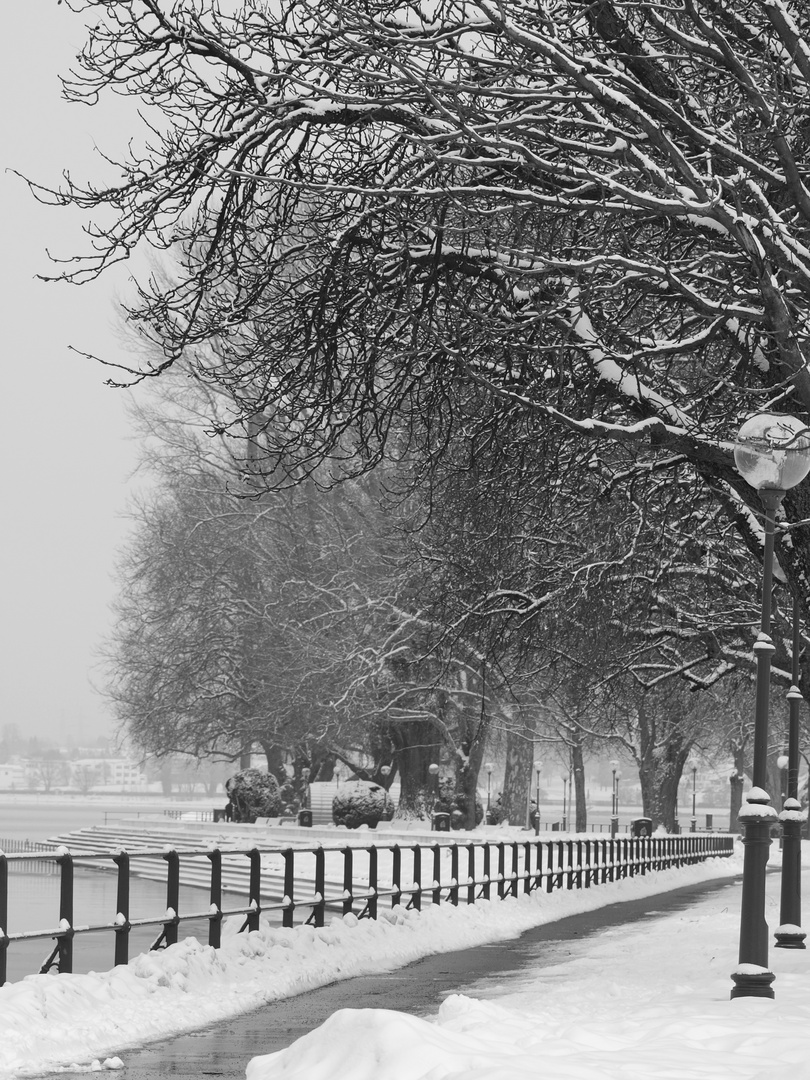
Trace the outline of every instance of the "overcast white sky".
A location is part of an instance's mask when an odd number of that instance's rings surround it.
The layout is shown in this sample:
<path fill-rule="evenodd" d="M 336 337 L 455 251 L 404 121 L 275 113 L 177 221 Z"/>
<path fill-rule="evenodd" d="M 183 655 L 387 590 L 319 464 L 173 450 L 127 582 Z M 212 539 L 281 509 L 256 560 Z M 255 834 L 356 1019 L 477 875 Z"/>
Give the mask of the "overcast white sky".
<path fill-rule="evenodd" d="M 0 8 L 0 27 L 3 33 L 1 162 L 3 345 L 0 547 L 2 563 L 2 638 L 0 645 L 0 724 L 16 723 L 22 732 L 59 738 L 68 733 L 82 741 L 112 729 L 106 702 L 90 687 L 97 646 L 109 627 L 115 556 L 128 527 L 122 517 L 137 449 L 130 437 L 123 393 L 104 387 L 105 369 L 68 351 L 70 346 L 116 358 L 123 349 L 115 332 L 115 290 L 125 288 L 126 274 L 97 286 L 80 288 L 36 281 L 35 273 L 49 271 L 46 248 L 68 255 L 83 243 L 79 220 L 72 211 L 39 207 L 23 184 L 6 170 L 13 168 L 46 180 L 56 180 L 63 168 L 80 177 L 93 173 L 94 139 L 101 149 L 127 130 L 123 112 L 70 106 L 61 100 L 57 74 L 68 66 L 83 40 L 82 21 L 55 0 L 6 1 Z"/>

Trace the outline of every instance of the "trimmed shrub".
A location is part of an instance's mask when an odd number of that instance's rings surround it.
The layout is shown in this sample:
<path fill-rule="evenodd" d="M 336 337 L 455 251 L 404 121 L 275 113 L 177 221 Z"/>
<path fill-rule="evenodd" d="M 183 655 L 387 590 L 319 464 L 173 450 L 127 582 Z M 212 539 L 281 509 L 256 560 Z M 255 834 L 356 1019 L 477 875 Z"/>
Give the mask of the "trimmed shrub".
<path fill-rule="evenodd" d="M 252 768 L 237 773 L 226 781 L 226 790 L 232 810 L 232 821 L 246 823 L 254 823 L 257 817 L 275 817 L 281 814 L 282 802 L 278 783 L 274 775 Z"/>
<path fill-rule="evenodd" d="M 442 810 L 451 814 L 451 827 L 455 830 L 463 828 L 466 821 L 466 817 L 469 800 L 465 794 L 454 789 L 454 779 L 450 777 L 441 777 L 439 783 L 439 796 L 434 811 Z M 480 824 L 484 815 L 484 810 L 480 801 L 476 796 L 475 805 L 475 824 Z"/>
<path fill-rule="evenodd" d="M 332 814 L 335 825 L 344 825 L 349 828 L 357 828 L 364 824 L 370 827 L 376 826 L 378 822 L 392 820 L 394 812 L 394 804 L 382 787 L 361 781 L 343 783 L 333 800 Z"/>

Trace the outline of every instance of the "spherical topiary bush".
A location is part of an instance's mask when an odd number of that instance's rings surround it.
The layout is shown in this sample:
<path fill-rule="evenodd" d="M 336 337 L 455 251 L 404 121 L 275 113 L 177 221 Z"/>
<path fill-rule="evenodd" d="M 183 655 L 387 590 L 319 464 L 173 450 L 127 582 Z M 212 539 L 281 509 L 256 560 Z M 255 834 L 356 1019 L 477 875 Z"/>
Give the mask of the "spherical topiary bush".
<path fill-rule="evenodd" d="M 451 827 L 455 830 L 464 828 L 466 823 L 469 804 L 469 798 L 463 793 L 455 790 L 455 777 L 441 777 L 438 786 L 438 797 L 432 812 L 442 811 L 450 813 Z M 483 818 L 484 812 L 481 802 L 476 797 L 475 804 L 475 823 L 479 824 Z"/>
<path fill-rule="evenodd" d="M 232 821 L 244 823 L 254 823 L 257 817 L 275 817 L 280 815 L 282 804 L 278 783 L 274 775 L 252 768 L 237 773 L 226 781 L 226 790 L 232 810 Z"/>
<path fill-rule="evenodd" d="M 456 792 L 453 797 L 451 815 L 451 822 L 458 822 L 458 824 L 453 823 L 453 828 L 463 828 L 466 822 L 470 801 L 468 796 L 460 792 Z M 484 810 L 480 801 L 476 797 L 475 802 L 475 825 L 480 824 L 484 815 Z"/>
<path fill-rule="evenodd" d="M 391 820 L 394 813 L 394 804 L 383 788 L 361 781 L 343 783 L 333 800 L 332 814 L 335 825 L 343 825 L 349 828 L 357 828 L 363 825 L 374 827 L 381 821 Z"/>

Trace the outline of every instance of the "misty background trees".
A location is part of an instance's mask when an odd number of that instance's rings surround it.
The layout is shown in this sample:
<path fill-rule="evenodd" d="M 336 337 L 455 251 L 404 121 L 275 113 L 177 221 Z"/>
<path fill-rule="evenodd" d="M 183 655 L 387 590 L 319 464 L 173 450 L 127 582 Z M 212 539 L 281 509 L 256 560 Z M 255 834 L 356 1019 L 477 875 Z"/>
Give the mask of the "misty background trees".
<path fill-rule="evenodd" d="M 145 243 L 170 253 L 168 269 L 143 281 L 127 316 L 152 346 L 113 382 L 165 382 L 173 371 L 194 391 L 187 412 L 206 432 L 186 465 L 174 446 L 126 558 L 114 691 L 124 722 L 196 752 L 238 751 L 247 739 L 292 747 L 303 762 L 363 749 L 377 765 L 394 759 L 413 801 L 439 748 L 461 790 L 469 792 L 495 727 L 511 742 L 507 760 L 525 777 L 536 738 L 562 739 L 572 753 L 613 740 L 637 758 L 649 816 L 666 821 L 688 752 L 729 742 L 727 709 L 750 662 L 762 531 L 758 497 L 734 469 L 730 445 L 744 416 L 768 408 L 810 416 L 808 370 L 810 58 L 806 9 L 786 0 L 705 0 L 666 10 L 650 2 L 526 5 L 508 0 L 439 0 L 428 8 L 384 2 L 252 3 L 239 9 L 187 2 L 75 0 L 94 29 L 65 90 L 84 102 L 109 89 L 135 97 L 150 122 L 112 188 L 67 178 L 63 191 L 39 194 L 89 211 L 94 247 L 60 276 L 86 281 Z M 777 678 L 789 671 L 791 596 L 809 613 L 810 499 L 806 485 L 787 493 L 777 538 Z"/>

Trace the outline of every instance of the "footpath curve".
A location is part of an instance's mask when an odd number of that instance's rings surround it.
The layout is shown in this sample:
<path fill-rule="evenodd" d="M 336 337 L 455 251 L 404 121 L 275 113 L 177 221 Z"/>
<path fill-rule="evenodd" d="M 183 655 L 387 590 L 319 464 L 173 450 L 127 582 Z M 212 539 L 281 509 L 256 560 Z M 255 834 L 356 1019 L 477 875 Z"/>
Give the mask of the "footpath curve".
<path fill-rule="evenodd" d="M 683 910 L 707 894 L 735 887 L 740 875 L 725 878 L 684 886 L 662 894 L 611 904 L 590 912 L 577 914 L 528 930 L 517 939 L 426 957 L 399 970 L 337 982 L 263 1007 L 252 1012 L 193 1032 L 121 1052 L 124 1068 L 117 1074 L 124 1080 L 201 1080 L 204 1076 L 243 1080 L 247 1063 L 255 1056 L 281 1050 L 325 1021 L 333 1013 L 345 1007 L 393 1009 L 423 1017 L 435 1013 L 446 995 L 462 992 L 476 997 L 476 984 L 503 982 L 528 970 L 555 965 L 566 960 L 582 940 L 617 926 Z"/>

